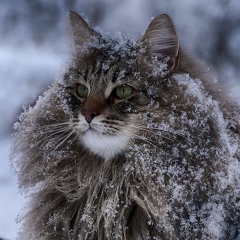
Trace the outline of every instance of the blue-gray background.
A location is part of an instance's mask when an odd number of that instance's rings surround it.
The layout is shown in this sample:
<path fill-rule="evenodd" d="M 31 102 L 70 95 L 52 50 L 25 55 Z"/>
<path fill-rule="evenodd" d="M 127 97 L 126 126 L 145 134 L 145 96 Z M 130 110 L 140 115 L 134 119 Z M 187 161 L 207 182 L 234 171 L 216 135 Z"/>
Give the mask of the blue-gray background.
<path fill-rule="evenodd" d="M 209 68 L 214 71 L 222 82 L 231 84 L 233 92 L 239 96 L 240 68 L 240 0 L 234 0 L 154 0 L 0 0 L 0 193 L 0 237 L 15 239 L 18 226 L 14 220 L 24 205 L 25 199 L 18 194 L 16 179 L 9 173 L 8 156 L 11 139 L 12 125 L 21 111 L 23 105 L 33 104 L 36 98 L 53 80 L 64 64 L 68 50 L 69 41 L 66 28 L 67 14 L 68 10 L 74 10 L 90 21 L 91 26 L 99 26 L 102 30 L 112 32 L 118 31 L 140 35 L 144 32 L 153 17 L 166 12 L 173 18 L 182 44 L 192 55 L 205 62 Z"/>

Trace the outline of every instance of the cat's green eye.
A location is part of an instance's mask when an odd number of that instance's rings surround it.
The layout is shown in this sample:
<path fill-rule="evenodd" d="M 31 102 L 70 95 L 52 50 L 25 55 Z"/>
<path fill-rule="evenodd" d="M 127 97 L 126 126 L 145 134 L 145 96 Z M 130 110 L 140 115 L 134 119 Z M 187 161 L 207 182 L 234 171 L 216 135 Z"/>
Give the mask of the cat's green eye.
<path fill-rule="evenodd" d="M 89 92 L 88 88 L 82 84 L 78 84 L 76 91 L 77 91 L 77 95 L 81 98 L 86 98 L 88 96 L 88 92 Z"/>
<path fill-rule="evenodd" d="M 115 91 L 116 97 L 120 99 L 123 99 L 127 98 L 132 95 L 133 91 L 134 91 L 133 87 L 132 87 L 128 85 L 121 85 L 119 86 L 115 89 Z"/>

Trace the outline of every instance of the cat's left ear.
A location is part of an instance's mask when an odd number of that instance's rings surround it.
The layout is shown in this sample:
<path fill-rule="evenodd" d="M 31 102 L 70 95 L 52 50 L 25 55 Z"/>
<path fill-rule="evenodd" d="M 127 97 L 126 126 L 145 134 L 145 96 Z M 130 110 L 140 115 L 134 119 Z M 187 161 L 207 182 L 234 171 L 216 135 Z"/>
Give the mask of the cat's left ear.
<path fill-rule="evenodd" d="M 85 44 L 88 43 L 92 43 L 96 42 L 98 37 L 94 30 L 84 21 L 82 17 L 79 16 L 76 12 L 72 11 L 71 10 L 68 14 L 72 31 L 73 39 L 76 47 L 81 47 Z"/>
<path fill-rule="evenodd" d="M 154 18 L 148 27 L 145 33 L 142 38 L 141 42 L 142 42 L 143 46 L 146 50 L 145 54 L 149 57 L 156 57 L 160 60 L 168 57 L 169 59 L 167 62 L 169 71 L 172 71 L 178 66 L 179 62 L 179 44 L 178 39 L 174 25 L 170 17 L 166 14 L 162 14 Z"/>

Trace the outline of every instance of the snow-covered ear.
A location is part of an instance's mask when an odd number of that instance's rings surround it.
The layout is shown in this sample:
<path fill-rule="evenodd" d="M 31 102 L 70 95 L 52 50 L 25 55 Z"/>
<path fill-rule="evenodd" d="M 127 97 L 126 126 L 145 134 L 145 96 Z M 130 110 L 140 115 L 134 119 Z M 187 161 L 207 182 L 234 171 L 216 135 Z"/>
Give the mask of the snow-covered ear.
<path fill-rule="evenodd" d="M 150 57 L 156 57 L 160 60 L 167 57 L 168 59 L 168 69 L 171 71 L 175 69 L 178 65 L 179 51 L 179 44 L 178 39 L 173 22 L 169 16 L 165 14 L 163 14 L 154 18 L 152 22 L 151 22 L 142 38 L 141 42 L 142 42 L 143 46 L 146 50 L 146 54 Z"/>
<path fill-rule="evenodd" d="M 85 43 L 94 43 L 96 40 L 98 36 L 97 35 L 94 31 L 76 12 L 72 11 L 71 10 L 68 14 L 72 31 L 73 38 L 75 45 L 76 48 L 82 47 Z"/>

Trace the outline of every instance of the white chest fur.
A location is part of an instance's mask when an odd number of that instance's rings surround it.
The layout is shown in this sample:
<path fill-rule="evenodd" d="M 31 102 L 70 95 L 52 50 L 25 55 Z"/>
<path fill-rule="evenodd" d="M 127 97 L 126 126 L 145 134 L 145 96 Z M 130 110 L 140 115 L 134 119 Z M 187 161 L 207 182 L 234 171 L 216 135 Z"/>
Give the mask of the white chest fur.
<path fill-rule="evenodd" d="M 126 148 L 129 141 L 128 137 L 120 136 L 114 136 L 96 133 L 90 130 L 83 135 L 82 139 L 83 145 L 93 153 L 98 155 L 104 158 L 106 161 L 112 158 L 118 154 Z"/>

